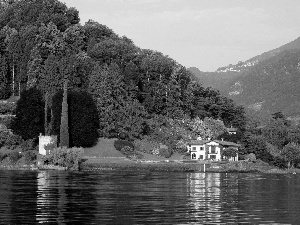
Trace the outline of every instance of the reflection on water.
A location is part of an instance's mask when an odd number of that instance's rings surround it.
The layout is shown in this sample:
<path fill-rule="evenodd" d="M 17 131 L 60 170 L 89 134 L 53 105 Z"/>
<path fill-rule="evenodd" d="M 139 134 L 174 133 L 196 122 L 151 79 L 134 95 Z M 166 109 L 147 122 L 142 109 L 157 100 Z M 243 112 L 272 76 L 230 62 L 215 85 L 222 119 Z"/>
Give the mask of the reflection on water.
<path fill-rule="evenodd" d="M 220 222 L 221 214 L 220 210 L 221 208 L 221 201 L 220 197 L 221 189 L 220 191 L 221 186 L 220 175 L 219 173 L 192 173 L 188 175 L 188 192 L 190 196 L 190 200 L 187 204 L 188 207 L 192 207 L 194 212 L 190 215 L 198 219 L 202 219 L 202 223 L 203 222 L 213 221 L 217 223 Z"/>
<path fill-rule="evenodd" d="M 114 171 L 88 172 L 42 171 L 37 172 L 29 171 L 0 171 L 0 224 L 35 224 L 39 223 L 54 224 L 148 224 L 239 224 L 243 223 L 250 224 L 298 224 L 300 200 L 300 175 L 270 175 L 248 174 L 202 173 Z"/>
<path fill-rule="evenodd" d="M 64 179 L 66 174 L 62 173 L 58 178 L 54 179 L 50 179 L 50 175 L 48 171 L 42 171 L 37 174 L 37 207 L 36 220 L 40 223 L 47 222 L 51 221 L 52 218 L 56 218 L 56 220 L 61 222 L 65 221 L 64 212 L 67 207 L 68 199 L 66 196 L 65 188 L 67 184 Z"/>

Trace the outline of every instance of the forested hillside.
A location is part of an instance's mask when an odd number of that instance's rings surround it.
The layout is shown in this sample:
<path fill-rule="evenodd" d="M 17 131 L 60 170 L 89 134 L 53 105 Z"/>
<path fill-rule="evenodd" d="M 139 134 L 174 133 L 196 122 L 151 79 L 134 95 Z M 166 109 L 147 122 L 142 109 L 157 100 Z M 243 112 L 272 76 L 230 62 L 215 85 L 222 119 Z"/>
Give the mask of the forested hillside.
<path fill-rule="evenodd" d="M 101 137 L 117 137 L 121 134 L 130 139 L 138 138 L 144 135 L 150 135 L 160 127 L 165 125 L 165 121 L 183 119 L 191 120 L 195 118 L 203 119 L 207 117 L 222 120 L 226 126 L 234 126 L 243 129 L 245 125 L 244 111 L 231 100 L 223 96 L 216 90 L 209 88 L 204 88 L 192 79 L 191 74 L 186 68 L 167 56 L 159 52 L 140 48 L 133 43 L 129 38 L 119 36 L 106 26 L 94 21 L 89 21 L 83 25 L 79 24 L 79 14 L 76 9 L 67 7 L 62 3 L 56 0 L 23 0 L 19 1 L 2 2 L 1 9 L 0 25 L 1 59 L 1 79 L 0 95 L 1 99 L 5 99 L 22 91 L 34 87 L 41 91 L 44 99 L 51 106 L 52 97 L 63 87 L 63 80 L 68 79 L 68 90 L 76 90 L 85 91 L 92 95 L 98 110 Z"/>
<path fill-rule="evenodd" d="M 14 1 L 1 1 L 0 16 L 0 100 L 11 99 L 20 94 L 20 98 L 15 107 L 13 103 L 1 101 L 0 108 L 1 114 L 15 114 L 12 122 L 0 120 L 14 133 L 0 132 L 0 147 L 5 146 L 10 149 L 20 148 L 33 150 L 39 133 L 60 135 L 61 127 L 70 134 L 70 147 L 75 146 L 89 147 L 96 143 L 98 137 L 123 139 L 130 144 L 126 151 L 132 151 L 132 147 L 154 155 L 158 148 L 162 155 L 170 157 L 172 151 L 185 152 L 187 143 L 196 138 L 209 139 L 221 138 L 241 144 L 240 157 L 245 157 L 250 154 L 257 158 L 279 166 L 296 165 L 300 158 L 300 136 L 299 127 L 288 122 L 282 113 L 273 113 L 265 127 L 257 129 L 259 124 L 245 117 L 244 107 L 238 105 L 231 99 L 222 95 L 215 89 L 202 86 L 192 73 L 174 60 L 160 52 L 139 48 L 126 36 L 121 37 L 105 25 L 91 20 L 83 25 L 79 23 L 79 12 L 56 0 L 18 0 Z M 292 101 L 297 101 L 297 86 L 299 79 L 299 51 L 284 52 L 257 65 L 243 77 L 245 83 L 241 82 L 240 89 L 236 92 L 250 101 L 268 101 L 261 96 L 259 87 L 264 89 L 265 93 L 270 96 L 270 104 L 283 101 L 287 109 Z M 225 129 L 230 126 L 238 128 L 238 135 L 229 135 Z M 292 86 L 294 91 L 289 98 L 280 98 L 290 91 Z M 118 141 L 118 148 L 122 150 L 123 141 Z M 273 95 L 280 86 L 281 95 Z M 294 157 L 287 158 L 291 151 L 295 151 Z M 227 74 L 230 79 L 236 79 L 235 75 Z M 12 116 L 4 115 L 6 119 Z M 17 149 L 14 154 L 19 155 Z M 64 85 L 64 94 L 61 93 Z"/>

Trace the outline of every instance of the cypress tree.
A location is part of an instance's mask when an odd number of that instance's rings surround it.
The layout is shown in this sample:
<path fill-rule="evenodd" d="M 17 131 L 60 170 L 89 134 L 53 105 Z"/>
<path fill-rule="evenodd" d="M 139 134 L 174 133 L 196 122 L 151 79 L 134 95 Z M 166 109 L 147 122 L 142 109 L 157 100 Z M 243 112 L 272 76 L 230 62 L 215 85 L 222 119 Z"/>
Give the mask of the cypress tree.
<path fill-rule="evenodd" d="M 35 88 L 31 88 L 22 92 L 21 93 L 20 98 L 17 103 L 16 110 L 16 116 L 11 125 L 11 127 L 14 133 L 21 136 L 25 140 L 26 140 L 38 137 L 40 133 L 44 132 L 44 103 L 42 95 L 40 91 Z"/>
<path fill-rule="evenodd" d="M 64 82 L 64 90 L 63 94 L 62 111 L 61 116 L 60 133 L 60 147 L 66 146 L 64 147 L 69 147 L 69 136 L 68 119 L 68 111 L 67 94 L 67 86 L 68 81 L 67 78 Z"/>

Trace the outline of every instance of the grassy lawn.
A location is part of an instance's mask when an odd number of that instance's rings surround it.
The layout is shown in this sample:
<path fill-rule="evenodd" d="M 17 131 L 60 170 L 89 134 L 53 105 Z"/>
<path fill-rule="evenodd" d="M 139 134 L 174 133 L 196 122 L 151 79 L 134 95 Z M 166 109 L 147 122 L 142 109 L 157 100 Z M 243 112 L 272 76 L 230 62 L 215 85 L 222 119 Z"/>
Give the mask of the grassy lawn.
<path fill-rule="evenodd" d="M 88 157 L 107 158 L 125 158 L 125 156 L 119 151 L 115 149 L 114 145 L 114 141 L 118 139 L 113 139 L 99 138 L 98 141 L 98 143 L 94 146 L 90 148 L 85 148 L 84 151 L 84 157 L 88 158 Z"/>
<path fill-rule="evenodd" d="M 124 164 L 136 163 L 136 161 L 133 161 L 127 158 L 119 151 L 115 149 L 114 145 L 114 141 L 118 139 L 113 139 L 99 138 L 98 143 L 94 146 L 90 148 L 85 148 L 84 151 L 84 155 L 83 159 L 85 164 Z M 170 158 L 167 158 L 155 155 L 140 152 L 138 152 L 144 156 L 143 162 L 144 161 L 151 161 L 180 160 L 182 159 L 182 155 L 178 153 L 174 153 Z"/>

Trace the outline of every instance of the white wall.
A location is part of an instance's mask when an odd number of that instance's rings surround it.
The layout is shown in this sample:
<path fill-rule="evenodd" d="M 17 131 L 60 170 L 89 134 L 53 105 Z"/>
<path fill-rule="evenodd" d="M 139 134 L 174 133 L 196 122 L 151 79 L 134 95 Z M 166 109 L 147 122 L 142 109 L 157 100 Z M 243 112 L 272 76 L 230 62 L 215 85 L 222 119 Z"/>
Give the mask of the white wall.
<path fill-rule="evenodd" d="M 55 143 L 57 147 L 57 136 L 42 136 L 40 133 L 39 140 L 39 154 L 44 155 L 48 154 L 47 153 L 45 149 L 45 145 L 52 143 Z"/>

